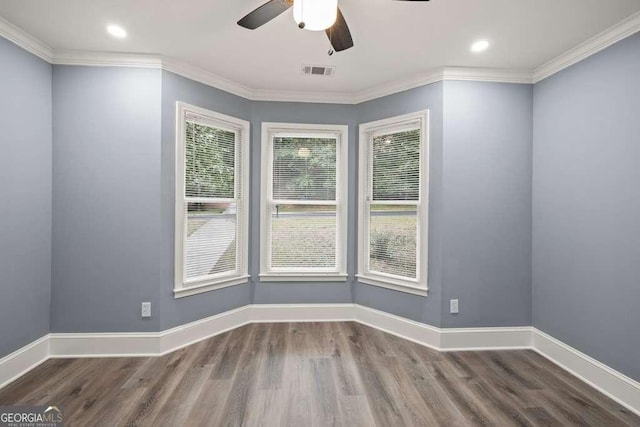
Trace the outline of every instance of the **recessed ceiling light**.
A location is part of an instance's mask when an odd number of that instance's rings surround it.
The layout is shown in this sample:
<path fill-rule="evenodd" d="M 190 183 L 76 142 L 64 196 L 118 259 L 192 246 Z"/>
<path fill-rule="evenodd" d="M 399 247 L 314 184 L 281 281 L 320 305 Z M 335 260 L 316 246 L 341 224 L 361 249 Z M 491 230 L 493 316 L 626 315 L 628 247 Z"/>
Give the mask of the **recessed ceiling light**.
<path fill-rule="evenodd" d="M 482 52 L 486 50 L 489 46 L 489 42 L 486 40 L 481 40 L 474 42 L 471 47 L 471 51 L 474 52 Z"/>
<path fill-rule="evenodd" d="M 127 36 L 127 32 L 121 27 L 116 25 L 108 25 L 107 28 L 107 32 L 111 35 L 116 38 L 124 38 Z"/>

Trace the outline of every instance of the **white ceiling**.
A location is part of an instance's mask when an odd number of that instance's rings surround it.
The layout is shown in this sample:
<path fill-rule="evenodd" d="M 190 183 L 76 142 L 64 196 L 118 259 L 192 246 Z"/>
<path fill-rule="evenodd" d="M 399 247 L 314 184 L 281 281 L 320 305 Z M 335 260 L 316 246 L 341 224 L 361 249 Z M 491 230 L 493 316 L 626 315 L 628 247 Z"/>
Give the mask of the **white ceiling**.
<path fill-rule="evenodd" d="M 0 15 L 55 49 L 160 54 L 206 70 L 251 88 L 265 90 L 355 92 L 366 90 L 391 81 L 404 79 L 444 66 L 483 67 L 528 70 L 535 68 L 640 10 L 640 0 L 432 0 L 428 2 L 404 2 L 388 0 L 338 0 L 352 33 L 356 47 L 329 57 L 327 51 L 329 46 L 325 33 L 300 30 L 296 27 L 290 10 L 257 30 L 247 30 L 236 25 L 236 21 L 267 0 L 0 0 Z M 337 67 L 335 78 L 305 77 L 300 71 L 301 64 L 330 65 Z M 106 33 L 105 26 L 110 23 L 120 24 L 129 32 L 125 40 L 114 39 Z M 481 54 L 470 53 L 471 42 L 482 38 L 492 42 L 489 50 Z"/>

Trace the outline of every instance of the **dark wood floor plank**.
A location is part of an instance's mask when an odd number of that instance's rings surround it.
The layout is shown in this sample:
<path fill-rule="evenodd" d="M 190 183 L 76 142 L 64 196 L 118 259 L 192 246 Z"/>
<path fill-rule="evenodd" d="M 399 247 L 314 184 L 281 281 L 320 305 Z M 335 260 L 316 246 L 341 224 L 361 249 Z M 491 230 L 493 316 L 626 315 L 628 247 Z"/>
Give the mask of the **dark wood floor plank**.
<path fill-rule="evenodd" d="M 422 352 L 416 351 L 422 348 L 406 340 L 391 335 L 389 338 L 394 345 L 398 357 L 403 363 L 405 372 L 409 380 L 421 397 L 437 421 L 438 425 L 447 426 L 458 426 L 464 424 L 464 417 L 453 402 L 436 381 L 431 364 L 442 359 L 441 358 L 433 359 L 421 357 Z"/>
<path fill-rule="evenodd" d="M 69 370 L 62 380 L 49 387 L 44 395 L 34 396 L 28 397 L 20 401 L 20 405 L 45 405 L 49 402 L 57 402 L 64 401 L 77 402 L 77 401 L 92 381 L 99 380 L 103 374 L 102 368 L 103 364 L 101 359 L 85 359 L 73 365 L 75 369 Z"/>
<path fill-rule="evenodd" d="M 434 426 L 438 425 L 437 417 L 432 412 L 432 408 L 424 404 L 425 403 L 408 376 L 402 363 L 397 357 L 387 357 L 382 359 L 380 365 L 383 369 L 385 382 L 390 390 L 397 395 L 397 400 L 407 425 L 424 426 Z"/>
<path fill-rule="evenodd" d="M 274 324 L 270 325 L 270 331 L 266 345 L 266 353 L 262 360 L 263 365 L 261 368 L 260 389 L 274 390 L 282 388 L 283 372 L 286 353 L 286 336 L 288 332 L 288 324 Z"/>
<path fill-rule="evenodd" d="M 300 328 L 300 323 L 289 324 L 285 340 L 286 344 L 287 352 L 284 363 L 283 376 L 284 387 L 282 417 L 281 425 L 288 426 L 294 426 L 311 425 L 309 413 L 311 413 L 311 382 L 312 376 L 308 365 L 308 361 L 306 349 L 307 337 L 307 333 Z"/>
<path fill-rule="evenodd" d="M 199 396 L 205 383 L 210 375 L 211 370 L 211 366 L 201 366 L 198 364 L 188 370 L 170 395 L 153 422 L 154 425 L 160 425 L 165 424 L 175 426 L 184 425 L 185 421 L 189 415 Z"/>
<path fill-rule="evenodd" d="M 213 426 L 460 426 L 640 426 L 639 417 L 533 351 L 506 351 L 441 353 L 354 322 L 315 322 L 247 325 L 158 358 L 69 359 L 48 361 L 0 391 L 0 404 L 63 405 L 68 426 Z"/>
<path fill-rule="evenodd" d="M 151 358 L 142 358 L 133 375 L 127 380 L 123 386 L 123 388 L 146 388 L 154 379 L 158 373 L 166 363 L 167 359 L 164 355 L 163 357 Z"/>
<path fill-rule="evenodd" d="M 523 411 L 525 415 L 534 425 L 541 426 L 557 426 L 562 425 L 560 421 L 552 416 L 547 410 L 541 407 L 531 407 L 527 408 L 524 408 Z"/>
<path fill-rule="evenodd" d="M 594 389 L 573 375 L 565 371 L 554 363 L 533 351 L 526 351 L 520 355 L 512 354 L 510 362 L 516 367 L 520 367 L 532 374 L 534 373 L 544 380 L 546 385 L 556 390 L 558 394 L 575 393 L 573 399 L 588 403 L 592 402 L 591 409 L 598 411 L 605 411 L 607 414 L 615 417 L 617 421 L 630 426 L 638 426 L 638 417 L 629 410 L 623 407 L 608 397 Z"/>
<path fill-rule="evenodd" d="M 309 367 L 311 374 L 311 410 L 312 424 L 320 426 L 335 426 L 339 424 L 339 410 L 338 401 L 336 393 L 336 387 L 332 373 L 331 359 L 327 358 L 313 358 L 309 360 Z"/>
<path fill-rule="evenodd" d="M 228 394 L 232 386 L 232 380 L 215 380 L 207 378 L 196 401 L 193 405 L 185 421 L 184 425 L 191 426 L 202 426 L 209 425 L 215 420 L 219 419 L 224 408 Z"/>
<path fill-rule="evenodd" d="M 235 426 L 244 425 L 247 418 L 247 412 L 251 411 L 250 403 L 255 392 L 259 376 L 259 367 L 261 362 L 260 358 L 264 356 L 264 347 L 268 337 L 268 333 L 270 329 L 268 324 L 255 324 L 249 326 L 251 332 L 247 333 L 247 344 L 242 352 L 235 355 L 237 358 L 237 368 L 232 376 L 233 382 L 225 406 L 218 421 L 219 425 L 228 425 Z"/>
<path fill-rule="evenodd" d="M 136 407 L 131 412 L 125 422 L 128 425 L 151 425 L 166 404 L 168 400 L 174 393 L 188 371 L 190 366 L 194 363 L 198 355 L 197 351 L 190 351 L 190 348 L 185 348 L 161 357 L 164 362 L 164 364 L 159 371 L 146 388 L 146 391 Z"/>
<path fill-rule="evenodd" d="M 532 427 L 533 425 L 522 412 L 520 408 L 505 398 L 490 382 L 485 382 L 482 379 L 470 385 L 472 391 L 481 403 L 490 413 L 503 416 L 507 420 L 510 425 L 524 427 Z"/>
<path fill-rule="evenodd" d="M 536 402 L 531 400 L 527 394 L 527 390 L 508 376 L 502 375 L 502 371 L 490 363 L 484 358 L 485 352 L 468 351 L 459 353 L 460 356 L 471 369 L 475 372 L 478 379 L 486 384 L 490 387 L 503 399 L 507 401 L 510 405 L 520 408 L 536 407 Z"/>
<path fill-rule="evenodd" d="M 434 377 L 440 386 L 456 406 L 465 419 L 465 424 L 470 425 L 492 425 L 492 416 L 484 411 L 482 406 L 478 405 L 477 399 L 472 398 L 466 379 L 460 377 L 454 366 L 446 359 L 431 364 L 434 370 Z"/>
<path fill-rule="evenodd" d="M 377 424 L 384 426 L 393 425 L 405 425 L 407 421 L 403 418 L 402 409 L 402 405 L 398 400 L 398 395 L 385 383 L 385 379 L 380 366 L 377 361 L 380 354 L 371 351 L 372 346 L 368 344 L 369 334 L 373 329 L 357 325 L 355 329 L 356 333 L 350 336 L 351 353 L 352 353 L 365 389 L 367 398 Z"/>
<path fill-rule="evenodd" d="M 231 335 L 231 332 L 225 332 L 202 342 L 204 346 L 196 361 L 196 365 L 202 367 L 216 365 L 219 361 L 223 353 L 221 350 L 227 343 Z"/>
<path fill-rule="evenodd" d="M 114 390 L 120 389 L 127 380 L 135 371 L 135 366 L 130 363 L 130 359 L 120 358 L 110 358 L 108 359 L 102 359 L 103 367 L 98 369 L 102 372 L 109 372 L 109 375 L 100 375 L 98 379 L 88 382 L 87 386 L 79 396 L 78 399 L 73 400 L 69 406 L 65 406 L 65 414 L 72 419 L 78 418 L 95 419 L 96 415 L 109 401 L 111 394 Z"/>
<path fill-rule="evenodd" d="M 223 348 L 220 349 L 220 354 L 219 359 L 211 373 L 211 379 L 231 379 L 236 369 L 239 359 L 239 355 L 243 353 L 243 349 L 248 345 L 251 335 L 255 328 L 251 325 L 247 325 L 231 331 L 229 336 L 225 343 Z"/>
<path fill-rule="evenodd" d="M 73 418 L 70 422 L 68 417 L 65 418 L 65 425 L 74 426 L 85 426 L 89 425 L 94 426 L 106 427 L 126 425 L 125 421 L 143 398 L 147 390 L 143 388 L 129 388 L 120 390 L 120 392 L 111 396 L 103 406 L 91 417 L 85 417 L 84 413 L 80 417 Z"/>
<path fill-rule="evenodd" d="M 281 389 L 271 390 L 260 389 L 258 388 L 253 395 L 251 402 L 252 411 L 248 411 L 245 425 L 249 427 L 258 426 L 262 427 L 271 426 L 278 426 L 283 425 L 283 419 L 284 415 L 283 410 L 284 395 L 285 391 Z"/>
<path fill-rule="evenodd" d="M 79 366 L 83 363 L 78 359 L 50 359 L 45 362 L 24 376 L 4 387 L 0 392 L 0 405 L 14 405 L 20 402 L 24 402 L 28 398 L 32 400 L 38 400 L 40 396 L 45 397 L 50 393 L 52 387 L 66 380 L 75 370 L 75 366 Z"/>
<path fill-rule="evenodd" d="M 365 395 L 360 396 L 350 395 L 341 397 L 339 403 L 341 411 L 341 422 L 343 426 L 371 427 L 376 425 L 371 409 Z"/>
<path fill-rule="evenodd" d="M 352 354 L 350 349 L 348 331 L 344 328 L 342 323 L 333 323 L 335 334 L 332 344 L 333 348 L 331 354 L 334 370 L 334 381 L 338 389 L 339 396 L 343 397 L 350 396 L 364 396 L 365 391 Z M 354 398 L 355 406 L 359 405 L 359 400 Z"/>

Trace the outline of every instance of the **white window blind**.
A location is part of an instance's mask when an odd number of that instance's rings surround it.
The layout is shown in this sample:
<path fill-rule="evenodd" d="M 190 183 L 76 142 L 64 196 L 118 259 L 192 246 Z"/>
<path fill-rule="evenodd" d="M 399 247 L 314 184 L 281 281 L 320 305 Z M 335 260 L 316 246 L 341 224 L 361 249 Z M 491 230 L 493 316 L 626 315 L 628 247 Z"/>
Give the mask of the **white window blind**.
<path fill-rule="evenodd" d="M 360 223 L 359 276 L 365 283 L 368 279 L 375 284 L 388 284 L 426 290 L 427 216 L 427 197 L 428 183 L 426 131 L 426 112 L 361 125 L 361 160 L 360 183 L 361 192 L 360 209 L 361 214 Z"/>
<path fill-rule="evenodd" d="M 266 129 L 263 151 L 263 168 L 265 185 L 263 189 L 263 227 L 262 276 L 266 278 L 281 275 L 314 277 L 320 280 L 331 275 L 345 275 L 346 265 L 344 260 L 346 216 L 346 190 L 340 186 L 346 184 L 344 174 L 346 130 L 327 127 L 318 130 L 314 124 L 307 129 L 298 124 L 294 129 L 288 129 Z"/>
<path fill-rule="evenodd" d="M 207 287 L 227 283 L 231 280 L 246 277 L 247 206 L 246 187 L 246 142 L 248 138 L 248 123 L 237 119 L 197 108 L 179 104 L 178 110 L 179 118 L 176 189 L 176 294 L 195 287 Z"/>

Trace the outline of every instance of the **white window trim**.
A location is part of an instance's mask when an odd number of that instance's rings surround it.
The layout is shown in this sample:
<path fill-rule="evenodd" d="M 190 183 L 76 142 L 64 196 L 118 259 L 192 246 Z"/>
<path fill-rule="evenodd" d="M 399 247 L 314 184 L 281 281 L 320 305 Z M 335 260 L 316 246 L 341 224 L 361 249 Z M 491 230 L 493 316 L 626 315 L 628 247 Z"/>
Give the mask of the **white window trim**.
<path fill-rule="evenodd" d="M 261 178 L 260 229 L 260 280 L 267 282 L 346 282 L 348 277 L 347 272 L 347 240 L 348 214 L 347 210 L 348 182 L 347 168 L 348 162 L 348 126 L 342 125 L 330 125 L 262 122 L 261 149 Z M 270 249 L 270 227 L 269 214 L 266 208 L 272 193 L 272 134 L 281 133 L 301 134 L 305 137 L 315 133 L 319 137 L 338 136 L 338 146 L 336 152 L 336 180 L 337 230 L 336 249 L 338 264 L 336 269 L 307 269 L 279 271 L 269 270 Z M 296 204 L 304 204 L 297 200 Z"/>
<path fill-rule="evenodd" d="M 249 279 L 248 268 L 249 192 L 250 122 L 177 101 L 176 108 L 175 195 L 175 229 L 174 298 L 180 298 L 240 284 L 247 283 Z M 239 272 L 230 274 L 226 273 L 208 276 L 185 283 L 184 277 L 186 226 L 184 219 L 185 196 L 185 117 L 188 112 L 227 124 L 230 127 L 241 131 L 241 140 L 236 143 L 241 147 L 240 163 L 241 207 L 238 211 L 237 232 L 237 236 L 244 236 L 244 242 L 237 242 Z"/>
<path fill-rule="evenodd" d="M 358 224 L 358 272 L 356 276 L 359 282 L 367 284 L 418 295 L 426 296 L 428 292 L 428 234 L 429 222 L 428 218 L 429 202 L 428 192 L 429 188 L 429 111 L 425 110 L 413 113 L 365 123 L 359 125 L 359 133 Z M 369 183 L 368 168 L 369 134 L 386 130 L 397 131 L 401 129 L 403 125 L 411 123 L 419 120 L 421 127 L 421 138 L 422 142 L 420 165 L 420 181 L 417 240 L 417 276 L 415 280 L 404 279 L 396 276 L 383 274 L 367 271 L 367 260 L 369 256 L 369 239 L 368 222 L 365 216 L 365 197 L 370 193 L 366 187 Z"/>

